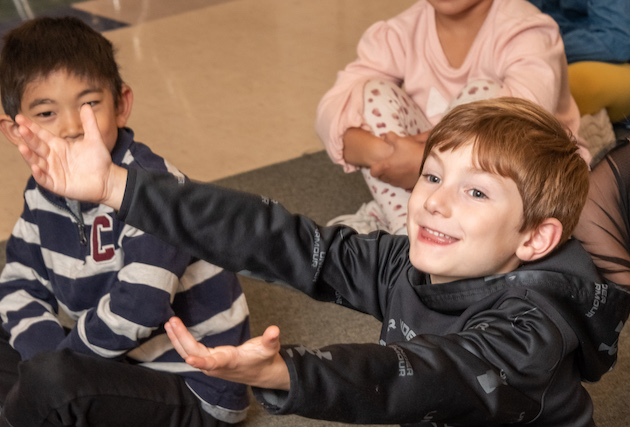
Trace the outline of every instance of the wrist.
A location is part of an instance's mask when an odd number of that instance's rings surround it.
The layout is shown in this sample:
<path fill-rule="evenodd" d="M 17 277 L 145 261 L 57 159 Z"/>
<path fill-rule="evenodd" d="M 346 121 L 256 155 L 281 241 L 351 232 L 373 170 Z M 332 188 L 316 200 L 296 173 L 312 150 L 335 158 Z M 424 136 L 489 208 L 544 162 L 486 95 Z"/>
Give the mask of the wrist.
<path fill-rule="evenodd" d="M 124 196 L 127 180 L 128 171 L 124 168 L 113 164 L 110 167 L 110 171 L 105 186 L 105 195 L 101 203 L 116 210 L 120 210 Z"/>
<path fill-rule="evenodd" d="M 289 391 L 290 389 L 290 375 L 288 367 L 285 361 L 280 354 L 277 354 L 276 357 L 278 361 L 276 366 L 278 371 L 276 376 L 277 386 L 276 388 L 280 390 Z"/>
<path fill-rule="evenodd" d="M 288 367 L 284 359 L 280 353 L 276 353 L 266 368 L 260 371 L 261 374 L 256 381 L 252 381 L 249 385 L 256 387 L 275 390 L 290 391 L 290 375 Z"/>

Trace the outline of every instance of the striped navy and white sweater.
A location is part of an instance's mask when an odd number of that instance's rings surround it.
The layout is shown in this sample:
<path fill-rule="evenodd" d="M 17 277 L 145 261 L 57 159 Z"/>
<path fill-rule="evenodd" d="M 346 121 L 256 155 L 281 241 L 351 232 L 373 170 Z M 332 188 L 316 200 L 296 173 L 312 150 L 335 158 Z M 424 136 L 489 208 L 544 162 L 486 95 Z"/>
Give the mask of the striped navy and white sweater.
<path fill-rule="evenodd" d="M 151 369 L 176 373 L 185 377 L 188 385 L 201 400 L 203 407 L 215 417 L 231 423 L 244 418 L 248 402 L 246 387 L 211 378 L 185 364 L 172 347 L 163 329 L 164 322 L 173 315 L 179 316 L 201 342 L 207 346 L 236 345 L 249 338 L 249 314 L 246 302 L 236 275 L 194 258 L 154 237 L 117 220 L 115 212 L 107 206 L 70 201 L 39 188 L 31 176 L 24 193 L 24 209 L 7 244 L 7 263 L 0 277 L 0 314 L 3 328 L 11 334 L 10 342 L 25 361 L 40 351 L 69 348 L 77 352 L 113 359 L 129 358 Z M 111 154 L 114 163 L 130 168 L 170 172 L 183 178 L 182 174 L 146 146 L 133 140 L 133 131 L 120 128 L 117 143 Z M 63 327 L 59 315 L 61 309 L 74 321 L 69 331 Z"/>

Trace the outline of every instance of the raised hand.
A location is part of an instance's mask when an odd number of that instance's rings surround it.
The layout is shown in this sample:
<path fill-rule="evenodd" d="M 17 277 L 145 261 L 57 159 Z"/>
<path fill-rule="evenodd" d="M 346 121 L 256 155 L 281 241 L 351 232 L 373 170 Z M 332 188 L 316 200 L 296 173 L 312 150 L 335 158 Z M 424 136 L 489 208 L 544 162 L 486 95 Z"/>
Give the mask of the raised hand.
<path fill-rule="evenodd" d="M 81 109 L 81 119 L 84 131 L 84 139 L 74 142 L 69 142 L 62 138 L 58 138 L 20 114 L 16 117 L 22 142 L 18 144 L 19 151 L 30 167 L 34 178 L 41 186 L 57 194 L 74 199 L 106 204 L 116 209 L 120 207 L 126 182 L 126 170 L 112 164 L 110 153 L 103 143 L 92 108 L 85 104 Z"/>
<path fill-rule="evenodd" d="M 262 336 L 253 338 L 239 346 L 224 346 L 209 348 L 198 342 L 186 328 L 179 318 L 173 317 L 165 325 L 165 329 L 175 349 L 190 366 L 199 369 L 207 375 L 227 380 L 264 388 L 283 390 L 289 390 L 290 380 L 288 369 L 285 362 L 280 355 L 279 328 L 275 326 L 268 327 Z"/>

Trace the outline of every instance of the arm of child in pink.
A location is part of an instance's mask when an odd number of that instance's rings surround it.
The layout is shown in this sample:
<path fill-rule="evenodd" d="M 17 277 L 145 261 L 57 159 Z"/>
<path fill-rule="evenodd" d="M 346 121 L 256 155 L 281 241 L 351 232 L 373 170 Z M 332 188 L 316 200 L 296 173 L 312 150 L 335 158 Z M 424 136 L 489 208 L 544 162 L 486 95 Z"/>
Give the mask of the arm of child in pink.
<path fill-rule="evenodd" d="M 364 107 L 364 86 L 369 80 L 379 79 L 401 84 L 404 77 L 404 62 L 403 58 L 404 44 L 397 30 L 384 22 L 378 22 L 368 29 L 360 40 L 358 47 L 358 59 L 351 63 L 343 70 L 339 72 L 335 84 L 324 96 L 318 105 L 315 128 L 326 149 L 329 156 L 333 162 L 342 165 L 345 172 L 351 172 L 364 165 L 356 162 L 352 156 L 346 157 L 344 137 L 348 129 L 355 128 L 363 129 L 368 134 L 371 130 L 364 123 L 363 111 Z"/>
<path fill-rule="evenodd" d="M 72 144 L 61 138 L 56 137 L 21 115 L 16 116 L 23 142 L 18 145 L 20 153 L 30 167 L 34 178 L 41 186 L 59 195 L 73 199 L 103 204 L 118 210 L 122 202 L 126 185 L 127 170 L 113 164 L 109 153 L 102 140 L 92 108 L 86 105 L 81 108 L 81 119 L 85 132 L 81 144 Z"/>
<path fill-rule="evenodd" d="M 413 188 L 418 180 L 426 142 L 428 135 L 431 131 L 426 131 L 417 135 L 407 136 L 401 136 L 391 132 L 386 134 L 384 140 L 392 149 L 392 154 L 371 166 L 371 175 L 383 181 L 400 188 L 409 189 Z"/>
<path fill-rule="evenodd" d="M 368 131 L 360 128 L 348 128 L 343 137 L 343 155 L 346 162 L 354 166 L 370 168 L 374 165 L 390 157 L 394 151 L 394 147 L 386 142 L 381 138 L 374 135 Z"/>
<path fill-rule="evenodd" d="M 263 388 L 289 391 L 290 385 L 290 378 L 287 366 L 280 354 L 279 328 L 275 326 L 268 327 L 262 336 L 251 339 L 238 347 L 230 346 L 224 346 L 209 348 L 198 342 L 186 328 L 179 318 L 173 317 L 165 325 L 165 329 L 175 349 L 189 365 L 202 371 L 207 375 L 216 377 L 226 380 Z"/>

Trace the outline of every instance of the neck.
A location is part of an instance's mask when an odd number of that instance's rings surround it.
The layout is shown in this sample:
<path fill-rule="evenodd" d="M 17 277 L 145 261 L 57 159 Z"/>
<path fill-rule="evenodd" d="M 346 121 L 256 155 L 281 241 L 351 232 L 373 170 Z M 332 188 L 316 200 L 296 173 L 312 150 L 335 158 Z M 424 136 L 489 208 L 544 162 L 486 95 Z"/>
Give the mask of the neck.
<path fill-rule="evenodd" d="M 435 21 L 437 34 L 445 56 L 450 65 L 455 68 L 459 68 L 463 64 L 474 41 L 487 16 L 492 5 L 492 0 L 482 0 L 463 11 L 456 13 L 441 12 L 435 11 Z"/>
<path fill-rule="evenodd" d="M 435 14 L 436 26 L 441 30 L 448 31 L 455 34 L 464 34 L 468 35 L 472 34 L 476 35 L 483 24 L 493 3 L 493 0 L 481 0 L 467 9 L 460 12 L 452 14 L 448 13 L 441 13 L 436 10 Z"/>

